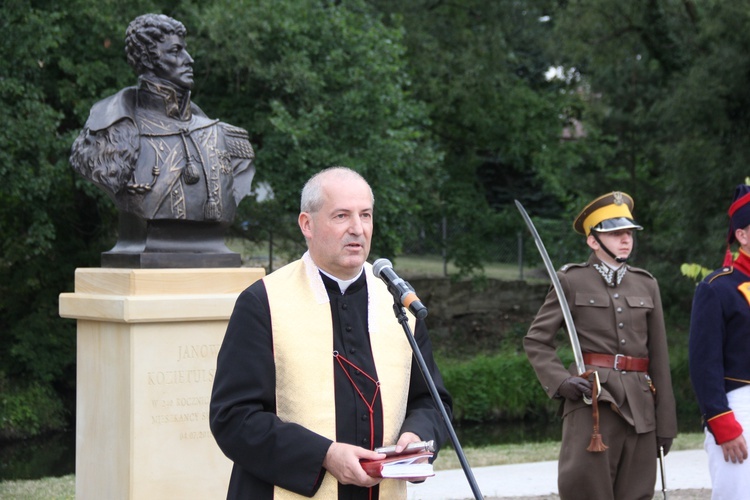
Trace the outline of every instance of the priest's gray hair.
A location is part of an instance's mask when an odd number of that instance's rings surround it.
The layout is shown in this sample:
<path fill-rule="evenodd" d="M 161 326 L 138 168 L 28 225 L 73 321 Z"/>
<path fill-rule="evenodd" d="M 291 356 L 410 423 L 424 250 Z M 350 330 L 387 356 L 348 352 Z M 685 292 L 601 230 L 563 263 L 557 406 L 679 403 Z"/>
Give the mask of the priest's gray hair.
<path fill-rule="evenodd" d="M 335 166 L 322 170 L 309 179 L 303 188 L 301 194 L 300 212 L 313 213 L 319 211 L 325 201 L 323 191 L 323 181 L 330 177 L 341 179 L 349 179 L 354 178 L 359 179 L 366 183 L 370 189 L 370 196 L 374 207 L 374 195 L 371 188 L 362 175 L 355 171 L 349 168 L 341 166 Z"/>

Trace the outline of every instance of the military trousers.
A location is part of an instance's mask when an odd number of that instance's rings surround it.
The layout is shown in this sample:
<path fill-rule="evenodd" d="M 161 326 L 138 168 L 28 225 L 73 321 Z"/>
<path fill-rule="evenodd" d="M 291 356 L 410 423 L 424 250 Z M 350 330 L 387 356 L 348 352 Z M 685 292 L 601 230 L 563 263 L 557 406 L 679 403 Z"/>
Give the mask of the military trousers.
<path fill-rule="evenodd" d="M 746 460 L 741 464 L 724 461 L 723 451 L 720 445 L 717 445 L 712 434 L 707 429 L 704 447 L 708 455 L 709 468 L 712 485 L 712 500 L 733 500 L 745 497 L 750 494 L 750 460 Z M 746 441 L 750 444 L 750 401 L 750 385 L 728 392 L 727 396 L 728 402 L 734 413 L 737 421 L 741 424 Z"/>
<path fill-rule="evenodd" d="M 561 500 L 652 500 L 655 488 L 657 466 L 656 439 L 655 431 L 640 434 L 605 402 L 598 405 L 600 416 L 600 432 L 604 443 L 608 448 L 602 452 L 590 452 L 586 450 L 590 443 L 593 429 L 593 419 L 591 407 L 583 407 L 564 416 L 561 448 L 558 466 L 558 487 Z"/>

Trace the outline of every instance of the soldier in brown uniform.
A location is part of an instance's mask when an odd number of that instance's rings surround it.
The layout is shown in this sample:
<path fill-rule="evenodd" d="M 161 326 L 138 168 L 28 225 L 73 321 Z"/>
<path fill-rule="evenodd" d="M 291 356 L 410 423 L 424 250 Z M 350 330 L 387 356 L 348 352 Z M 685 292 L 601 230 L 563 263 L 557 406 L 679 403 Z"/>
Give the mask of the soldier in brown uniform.
<path fill-rule="evenodd" d="M 598 198 L 585 207 L 574 222 L 574 229 L 585 236 L 592 253 L 586 263 L 565 265 L 557 273 L 571 311 L 587 370 L 598 371 L 601 389 L 598 401 L 600 432 L 607 449 L 601 452 L 586 451 L 592 437 L 592 409 L 582 398 L 592 394 L 592 382 L 579 376 L 575 363 L 566 369 L 557 354 L 556 334 L 564 326 L 564 318 L 555 290 L 551 289 L 524 339 L 524 348 L 548 397 L 562 400 L 563 431 L 558 470 L 558 485 L 560 498 L 574 500 L 649 499 L 653 498 L 656 479 L 656 460 L 660 445 L 667 454 L 677 431 L 675 403 L 671 382 L 666 335 L 659 289 L 656 279 L 644 270 L 629 266 L 626 262 L 633 248 L 633 231 L 642 229 L 632 218 L 633 199 L 625 193 L 613 192 Z"/>

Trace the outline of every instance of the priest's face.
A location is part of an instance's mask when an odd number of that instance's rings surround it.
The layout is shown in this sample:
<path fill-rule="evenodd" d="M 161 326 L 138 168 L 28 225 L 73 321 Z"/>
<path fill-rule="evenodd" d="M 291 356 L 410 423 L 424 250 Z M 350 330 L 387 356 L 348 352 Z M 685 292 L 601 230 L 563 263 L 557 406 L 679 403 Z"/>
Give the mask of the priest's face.
<path fill-rule="evenodd" d="M 181 89 L 188 90 L 192 89 L 193 83 L 193 65 L 194 61 L 187 51 L 184 39 L 178 35 L 174 34 L 165 35 L 163 42 L 156 39 L 156 52 L 157 56 L 153 63 L 153 74 L 157 77 L 172 84 Z"/>
<path fill-rule="evenodd" d="M 367 183 L 361 179 L 353 176 L 339 176 L 332 174 L 323 181 L 322 190 L 323 203 L 320 209 L 312 213 L 302 212 L 299 217 L 300 227 L 307 240 L 310 255 L 317 266 L 328 273 L 341 279 L 350 279 L 357 276 L 369 254 L 373 227 L 373 204 L 372 193 Z"/>

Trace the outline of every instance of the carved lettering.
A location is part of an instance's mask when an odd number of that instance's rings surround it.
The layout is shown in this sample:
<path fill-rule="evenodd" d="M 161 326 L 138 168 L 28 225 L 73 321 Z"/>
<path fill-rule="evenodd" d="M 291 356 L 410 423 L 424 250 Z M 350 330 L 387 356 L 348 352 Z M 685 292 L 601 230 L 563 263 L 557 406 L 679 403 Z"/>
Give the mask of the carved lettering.
<path fill-rule="evenodd" d="M 178 347 L 177 362 L 182 361 L 184 359 L 217 359 L 220 344 L 203 344 L 201 345 L 179 345 Z"/>
<path fill-rule="evenodd" d="M 176 406 L 208 406 L 210 399 L 207 395 L 204 397 L 182 397 L 176 399 Z"/>
<path fill-rule="evenodd" d="M 193 431 L 189 432 L 180 432 L 180 440 L 200 439 L 204 439 L 210 437 L 211 435 L 209 431 Z"/>
<path fill-rule="evenodd" d="M 190 413 L 168 414 L 151 415 L 152 423 L 157 425 L 190 422 L 202 422 L 208 420 L 208 412 L 188 412 Z"/>
<path fill-rule="evenodd" d="M 195 369 L 192 370 L 158 371 L 152 372 L 148 372 L 147 377 L 148 381 L 148 385 L 166 385 L 185 384 L 208 383 L 212 383 L 215 373 L 214 369 L 207 370 L 201 369 Z"/>

